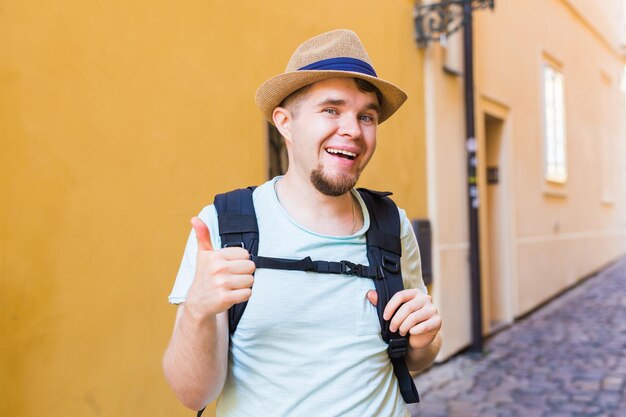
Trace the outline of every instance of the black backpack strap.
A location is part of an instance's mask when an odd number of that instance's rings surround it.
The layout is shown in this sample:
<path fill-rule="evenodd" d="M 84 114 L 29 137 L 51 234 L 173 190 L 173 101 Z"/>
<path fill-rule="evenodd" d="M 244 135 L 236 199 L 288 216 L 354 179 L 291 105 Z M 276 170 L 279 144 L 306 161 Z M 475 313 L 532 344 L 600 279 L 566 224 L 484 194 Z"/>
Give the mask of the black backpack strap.
<path fill-rule="evenodd" d="M 247 187 L 249 188 L 240 189 L 221 194 L 215 196 L 214 203 L 218 216 L 219 232 L 223 248 L 239 246 L 246 249 L 252 255 L 257 255 L 258 251 L 259 234 L 257 221 L 253 203 L 252 194 L 256 187 Z M 229 332 L 233 334 L 242 316 L 248 302 L 244 302 L 233 305 L 229 310 Z"/>
<path fill-rule="evenodd" d="M 255 188 L 253 187 L 235 190 L 222 194 L 215 195 L 214 203 L 218 216 L 218 224 L 222 247 L 234 247 L 238 246 L 246 249 L 252 255 L 257 255 L 258 251 L 259 234 L 257 221 L 253 203 L 252 194 Z M 230 334 L 234 333 L 247 305 L 247 301 L 233 305 L 229 310 L 229 328 Z M 197 412 L 197 417 L 201 416 L 205 409 L 203 408 Z"/>
<path fill-rule="evenodd" d="M 334 274 L 353 275 L 364 278 L 377 279 L 381 279 L 382 275 L 379 269 L 367 265 L 357 264 L 344 260 L 338 262 L 334 261 L 312 260 L 310 256 L 300 259 L 292 259 L 256 256 L 251 256 L 251 260 L 255 263 L 257 269 L 275 269 L 280 270 L 303 271 Z"/>
<path fill-rule="evenodd" d="M 360 188 L 358 190 L 366 205 L 370 216 L 370 226 L 366 234 L 367 244 L 367 255 L 370 266 L 378 268 L 384 278 L 374 280 L 376 290 L 378 294 L 377 312 L 381 326 L 381 334 L 383 339 L 388 345 L 388 351 L 399 385 L 402 396 L 406 403 L 414 403 L 419 402 L 419 396 L 405 360 L 405 356 L 408 346 L 408 336 L 402 336 L 397 332 L 389 332 L 389 321 L 383 319 L 384 310 L 391 297 L 396 293 L 404 289 L 401 270 L 401 258 L 402 250 L 400 234 L 401 230 L 400 218 L 398 209 L 394 202 L 387 196 L 392 193 L 382 193 Z"/>

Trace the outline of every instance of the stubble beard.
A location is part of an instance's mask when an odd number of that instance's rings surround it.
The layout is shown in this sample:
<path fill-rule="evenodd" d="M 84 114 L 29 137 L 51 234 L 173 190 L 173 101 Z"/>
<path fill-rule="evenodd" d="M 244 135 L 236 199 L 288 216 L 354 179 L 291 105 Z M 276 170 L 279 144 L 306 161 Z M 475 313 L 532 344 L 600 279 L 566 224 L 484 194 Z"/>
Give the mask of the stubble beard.
<path fill-rule="evenodd" d="M 351 174 L 338 174 L 332 177 L 325 175 L 323 167 L 320 162 L 315 169 L 311 172 L 310 177 L 311 182 L 318 191 L 325 195 L 334 197 L 343 195 L 352 189 L 356 184 L 361 173 Z"/>

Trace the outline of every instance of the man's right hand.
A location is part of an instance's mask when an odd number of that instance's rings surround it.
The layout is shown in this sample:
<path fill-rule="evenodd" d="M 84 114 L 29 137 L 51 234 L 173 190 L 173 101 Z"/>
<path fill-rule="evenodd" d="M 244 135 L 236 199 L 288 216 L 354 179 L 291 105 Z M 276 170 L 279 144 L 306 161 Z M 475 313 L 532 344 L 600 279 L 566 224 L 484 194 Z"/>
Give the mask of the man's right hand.
<path fill-rule="evenodd" d="M 212 244 L 209 230 L 205 223 L 197 217 L 192 217 L 191 222 L 197 237 L 198 249 L 195 277 L 186 299 L 185 310 L 197 319 L 202 320 L 216 315 L 227 310 L 234 304 L 246 301 L 250 298 L 255 264 L 251 261 L 249 252 L 243 248 L 235 247 L 214 250 Z"/>

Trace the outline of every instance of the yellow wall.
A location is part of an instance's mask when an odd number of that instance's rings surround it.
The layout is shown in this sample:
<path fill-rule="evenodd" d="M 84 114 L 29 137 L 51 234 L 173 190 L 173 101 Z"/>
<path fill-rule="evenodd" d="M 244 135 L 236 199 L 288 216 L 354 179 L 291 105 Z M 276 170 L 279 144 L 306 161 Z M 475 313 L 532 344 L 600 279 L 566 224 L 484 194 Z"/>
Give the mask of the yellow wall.
<path fill-rule="evenodd" d="M 426 216 L 421 56 L 414 45 L 411 23 L 412 1 L 321 1 L 305 4 L 299 2 L 127 1 L 89 2 L 70 0 L 62 2 L 4 2 L 0 16 L 0 262 L 0 315 L 0 416 L 188 416 L 193 414 L 178 404 L 162 379 L 160 360 L 171 329 L 175 309 L 166 303 L 189 229 L 188 220 L 219 191 L 265 181 L 267 172 L 264 122 L 252 99 L 259 83 L 283 69 L 292 50 L 308 36 L 343 26 L 357 31 L 368 48 L 379 74 L 405 88 L 411 97 L 403 109 L 380 129 L 379 149 L 361 184 L 396 191 L 398 201 L 412 217 Z"/>

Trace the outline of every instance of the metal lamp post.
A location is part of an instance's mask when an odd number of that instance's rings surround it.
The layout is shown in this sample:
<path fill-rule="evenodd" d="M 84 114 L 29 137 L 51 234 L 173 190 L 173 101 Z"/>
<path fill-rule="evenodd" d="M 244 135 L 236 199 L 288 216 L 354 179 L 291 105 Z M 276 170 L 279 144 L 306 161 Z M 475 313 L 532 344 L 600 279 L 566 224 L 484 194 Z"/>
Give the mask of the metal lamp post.
<path fill-rule="evenodd" d="M 477 9 L 494 8 L 494 0 L 446 0 L 435 3 L 421 4 L 416 5 L 414 17 L 416 40 L 419 47 L 426 47 L 429 41 L 437 41 L 444 40 L 451 34 L 463 27 L 464 31 L 464 85 L 466 132 L 465 146 L 467 153 L 467 189 L 470 241 L 471 300 L 472 316 L 472 340 L 471 349 L 476 352 L 481 352 L 483 347 L 480 269 L 478 211 L 479 204 L 477 182 L 477 171 L 475 127 L 473 63 L 472 12 Z"/>

